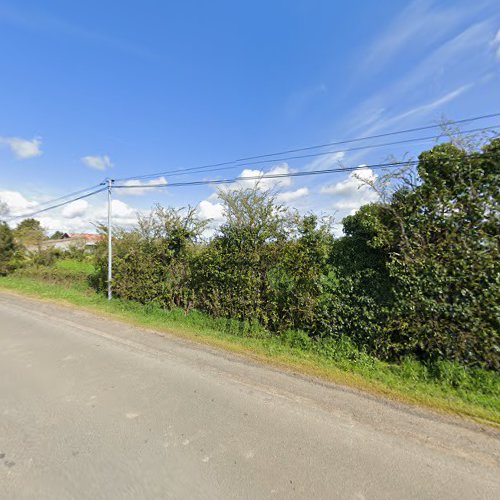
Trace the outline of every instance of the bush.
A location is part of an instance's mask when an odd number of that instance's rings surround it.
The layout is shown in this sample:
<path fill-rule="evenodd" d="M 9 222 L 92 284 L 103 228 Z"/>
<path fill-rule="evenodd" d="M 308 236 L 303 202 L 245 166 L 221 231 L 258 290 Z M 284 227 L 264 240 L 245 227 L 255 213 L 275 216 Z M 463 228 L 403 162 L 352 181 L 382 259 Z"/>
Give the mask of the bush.
<path fill-rule="evenodd" d="M 256 188 L 219 191 L 226 219 L 209 242 L 201 238 L 207 222 L 198 220 L 195 209 L 179 210 L 156 207 L 149 217 L 141 218 L 135 230 L 114 234 L 114 291 L 117 296 L 168 309 L 180 307 L 187 312 L 196 309 L 221 320 L 223 327 L 237 335 L 250 336 L 268 332 L 278 335 L 291 346 L 307 350 L 314 346 L 335 358 L 351 357 L 369 369 L 369 354 L 384 360 L 399 360 L 402 372 L 409 378 L 430 377 L 460 387 L 471 383 L 471 371 L 462 372 L 457 366 L 466 366 L 498 370 L 500 366 L 499 325 L 500 311 L 500 253 L 499 228 L 500 140 L 493 140 L 484 150 L 471 153 L 451 145 L 440 145 L 419 157 L 417 182 L 403 178 L 396 191 L 382 202 L 366 205 L 343 221 L 344 237 L 334 239 L 329 222 L 311 215 L 300 216 L 279 204 L 274 192 Z M 97 252 L 98 270 L 91 279 L 96 288 L 106 288 L 107 262 L 103 242 Z M 425 362 L 427 367 L 424 372 L 411 359 Z"/>
<path fill-rule="evenodd" d="M 298 348 L 302 350 L 309 350 L 312 345 L 312 338 L 303 331 L 299 330 L 289 330 L 291 329 L 285 331 L 282 335 L 282 339 L 285 344 L 293 348 Z"/>
<path fill-rule="evenodd" d="M 0 275 L 6 275 L 13 271 L 17 266 L 15 258 L 17 247 L 14 238 L 13 232 L 5 222 L 0 222 Z"/>
<path fill-rule="evenodd" d="M 398 194 L 387 209 L 394 221 L 394 228 L 388 228 L 380 235 L 397 249 L 390 255 L 389 270 L 394 283 L 394 300 L 392 320 L 407 353 L 416 353 L 421 359 L 454 361 L 469 365 L 500 369 L 499 333 L 500 329 L 500 249 L 499 230 L 500 140 L 496 139 L 481 152 L 467 155 L 463 150 L 451 145 L 442 145 L 420 155 L 418 169 L 422 183 L 415 188 Z"/>
<path fill-rule="evenodd" d="M 146 304 L 153 303 L 166 308 L 181 307 L 187 310 L 192 308 L 194 299 L 192 287 L 190 287 L 191 257 L 195 251 L 194 247 L 207 223 L 199 220 L 194 209 L 190 207 L 186 209 L 166 209 L 156 205 L 150 216 L 139 218 L 138 227 L 130 232 L 122 231 L 113 236 L 113 288 L 116 296 Z M 98 246 L 96 254 L 97 270 L 90 280 L 99 291 L 107 288 L 107 256 L 105 243 L 101 242 Z"/>

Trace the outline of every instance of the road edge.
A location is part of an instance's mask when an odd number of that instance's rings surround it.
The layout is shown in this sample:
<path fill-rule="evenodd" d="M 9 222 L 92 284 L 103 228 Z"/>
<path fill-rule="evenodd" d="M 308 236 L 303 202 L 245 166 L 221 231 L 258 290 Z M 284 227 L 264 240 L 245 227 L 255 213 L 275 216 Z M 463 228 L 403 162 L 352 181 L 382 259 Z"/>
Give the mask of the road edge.
<path fill-rule="evenodd" d="M 162 336 L 167 336 L 175 340 L 210 349 L 220 355 L 233 356 L 239 359 L 259 365 L 325 386 L 330 386 L 343 391 L 354 393 L 370 399 L 374 399 L 403 410 L 433 419 L 444 420 L 455 425 L 497 436 L 500 429 L 500 424 L 477 416 L 466 414 L 452 408 L 444 408 L 435 406 L 430 402 L 415 400 L 398 391 L 364 378 L 360 375 L 346 372 L 338 368 L 338 377 L 331 373 L 326 373 L 320 369 L 284 360 L 274 356 L 262 354 L 235 343 L 225 342 L 214 337 L 198 335 L 187 331 L 176 331 L 170 328 L 163 329 L 146 326 L 139 322 L 115 312 L 104 311 L 90 305 L 77 305 L 68 300 L 41 296 L 32 292 L 4 287 L 0 282 L 0 293 L 31 300 L 42 303 L 49 303 L 70 310 L 82 311 L 100 318 L 128 325 L 146 332 Z"/>

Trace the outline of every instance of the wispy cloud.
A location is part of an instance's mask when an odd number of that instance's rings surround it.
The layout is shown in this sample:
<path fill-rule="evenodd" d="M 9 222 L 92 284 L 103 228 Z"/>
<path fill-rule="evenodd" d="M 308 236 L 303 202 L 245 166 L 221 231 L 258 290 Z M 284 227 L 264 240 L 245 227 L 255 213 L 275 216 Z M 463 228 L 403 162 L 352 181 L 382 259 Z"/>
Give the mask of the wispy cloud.
<path fill-rule="evenodd" d="M 437 76 L 443 75 L 457 67 L 461 67 L 461 71 L 463 78 L 470 79 L 470 74 L 463 74 L 463 68 L 468 63 L 474 62 L 478 55 L 484 52 L 487 47 L 492 35 L 493 29 L 493 22 L 490 20 L 485 20 L 471 25 L 442 44 L 421 61 L 403 80 L 396 84 L 402 92 L 421 84 L 431 81 Z"/>
<path fill-rule="evenodd" d="M 12 6 L 2 5 L 0 8 L 0 23 L 7 24 L 52 36 L 65 36 L 103 47 L 105 47 L 144 59 L 152 59 L 157 56 L 141 45 L 133 43 L 123 39 L 91 30 L 72 23 L 64 19 L 49 14 L 45 12 L 24 9 L 19 9 Z"/>
<path fill-rule="evenodd" d="M 308 163 L 304 169 L 309 171 L 314 170 L 321 170 L 341 165 L 341 161 L 343 160 L 345 156 L 344 152 L 334 152 L 336 153 L 327 154 L 319 156 Z"/>
<path fill-rule="evenodd" d="M 42 142 L 40 138 L 34 138 L 30 140 L 17 137 L 0 137 L 0 145 L 5 145 L 10 148 L 10 149 L 18 159 L 26 159 L 36 157 L 42 155 L 41 146 Z"/>
<path fill-rule="evenodd" d="M 399 78 L 364 100 L 350 115 L 351 133 L 359 133 L 366 135 L 385 129 L 408 118 L 425 115 L 435 111 L 461 96 L 475 86 L 482 84 L 485 70 L 491 72 L 491 41 L 494 36 L 494 21 L 488 19 L 472 24 L 442 43 Z M 405 107 L 400 106 L 403 102 Z M 373 119 L 375 113 L 377 118 Z"/>
<path fill-rule="evenodd" d="M 298 115 L 307 107 L 315 102 L 319 98 L 327 94 L 327 87 L 324 83 L 320 83 L 293 93 L 289 97 L 286 105 L 286 109 L 289 115 L 294 116 Z"/>
<path fill-rule="evenodd" d="M 449 6 L 441 4 L 431 0 L 413 0 L 386 26 L 384 30 L 368 49 L 367 54 L 362 63 L 362 69 L 375 71 L 380 70 L 398 55 L 416 49 L 422 51 L 447 38 L 455 31 L 462 28 L 465 23 L 470 23 L 475 16 L 480 15 L 493 3 L 487 0 L 480 0 L 473 3 L 469 2 L 454 2 Z"/>
<path fill-rule="evenodd" d="M 97 155 L 95 156 L 86 156 L 81 159 L 82 161 L 87 167 L 103 171 L 111 168 L 113 165 L 108 155 Z"/>
<path fill-rule="evenodd" d="M 470 83 L 461 86 L 436 99 L 434 99 L 429 102 L 422 103 L 410 109 L 385 120 L 379 124 L 379 127 L 375 126 L 369 129 L 371 134 L 379 128 L 392 126 L 403 120 L 412 116 L 421 114 L 423 115 L 431 113 L 431 112 L 440 108 L 450 102 L 459 97 L 473 87 L 475 83 Z"/>
<path fill-rule="evenodd" d="M 500 28 L 497 32 L 495 37 L 492 42 L 493 47 L 496 52 L 496 57 L 499 62 L 500 60 Z"/>

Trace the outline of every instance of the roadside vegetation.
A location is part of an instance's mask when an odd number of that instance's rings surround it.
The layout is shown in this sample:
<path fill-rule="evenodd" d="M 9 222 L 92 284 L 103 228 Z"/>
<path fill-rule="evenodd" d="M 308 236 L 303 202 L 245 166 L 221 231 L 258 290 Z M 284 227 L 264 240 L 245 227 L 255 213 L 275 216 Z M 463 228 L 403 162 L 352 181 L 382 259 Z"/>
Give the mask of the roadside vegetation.
<path fill-rule="evenodd" d="M 420 155 L 417 166 L 380 179 L 371 187 L 380 193 L 380 202 L 367 205 L 343 220 L 343 237 L 334 237 L 331 218 L 298 214 L 279 204 L 274 192 L 259 188 L 220 189 L 219 196 L 224 206 L 225 222 L 210 239 L 203 238 L 209 221 L 200 220 L 194 208 L 176 209 L 156 206 L 148 217 L 139 217 L 136 227 L 114 233 L 114 292 L 117 299 L 109 303 L 105 299 L 107 261 L 105 243 L 99 244 L 94 256 L 38 251 L 27 255 L 20 246 L 24 233 L 13 233 L 5 224 L 0 231 L 0 287 L 66 302 L 121 317 L 133 323 L 183 335 L 308 373 L 376 392 L 395 398 L 465 415 L 500 425 L 500 213 L 500 139 L 493 139 L 479 146 L 466 143 L 440 145 Z M 25 223 L 21 229 L 33 240 L 34 223 Z"/>

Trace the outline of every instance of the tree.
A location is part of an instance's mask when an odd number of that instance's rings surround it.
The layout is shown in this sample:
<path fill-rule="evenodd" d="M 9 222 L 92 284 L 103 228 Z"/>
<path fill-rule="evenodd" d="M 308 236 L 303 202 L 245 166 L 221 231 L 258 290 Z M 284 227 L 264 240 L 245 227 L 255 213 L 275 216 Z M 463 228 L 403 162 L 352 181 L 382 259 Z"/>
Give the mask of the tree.
<path fill-rule="evenodd" d="M 0 202 L 0 220 L 1 220 L 6 216 L 9 214 L 9 208 L 7 204 L 1 201 Z"/>
<path fill-rule="evenodd" d="M 294 215 L 293 222 L 295 231 L 284 241 L 279 246 L 275 258 L 271 261 L 266 276 L 267 291 L 265 300 L 269 318 L 269 326 L 275 331 L 281 332 L 288 329 L 303 330 L 312 336 L 322 336 L 325 332 L 319 305 L 320 299 L 323 292 L 323 279 L 329 270 L 328 260 L 333 240 L 331 229 L 332 220 L 328 218 L 319 219 L 316 215 L 308 214 L 304 216 Z"/>
<path fill-rule="evenodd" d="M 166 244 L 168 249 L 174 256 L 178 256 L 190 245 L 194 244 L 199 241 L 209 221 L 202 220 L 198 217 L 196 208 L 190 206 L 178 209 L 170 207 L 166 208 L 157 204 L 147 216 L 138 215 L 138 222 L 137 229 L 141 238 L 148 242 L 161 241 Z"/>
<path fill-rule="evenodd" d="M 13 259 L 16 251 L 16 247 L 12 230 L 10 228 L 5 222 L 0 222 L 0 275 L 5 275 L 12 271 L 14 267 Z"/>
<path fill-rule="evenodd" d="M 199 241 L 208 221 L 199 220 L 196 210 L 192 207 L 178 209 L 166 208 L 156 205 L 147 216 L 138 216 L 137 226 L 131 231 L 117 230 L 113 232 L 113 287 L 116 295 L 126 299 L 135 300 L 142 303 L 153 303 L 169 308 L 177 306 L 189 309 L 192 303 L 192 292 L 188 287 L 190 272 L 190 260 L 195 243 Z M 104 239 L 99 245 L 96 253 L 98 272 L 94 277 L 94 283 L 103 290 L 106 282 L 107 262 L 106 244 Z M 101 234 L 105 234 L 106 228 L 100 227 Z"/>
<path fill-rule="evenodd" d="M 386 228 L 392 222 L 386 213 L 386 207 L 381 203 L 373 203 L 362 206 L 354 215 L 347 216 L 343 220 L 343 228 L 344 236 L 338 239 L 334 244 L 331 259 L 332 263 L 342 275 L 349 276 L 359 275 L 363 282 L 364 292 L 384 300 L 388 299 L 387 295 L 391 288 L 387 266 L 390 250 L 389 246 L 377 244 L 376 239 L 382 228 Z"/>
<path fill-rule="evenodd" d="M 62 239 L 64 235 L 64 233 L 58 230 L 59 231 L 55 231 L 50 237 L 51 240 L 55 240 Z"/>
<path fill-rule="evenodd" d="M 398 191 L 384 210 L 393 223 L 382 228 L 376 239 L 376 244 L 391 249 L 388 268 L 394 283 L 395 302 L 392 311 L 392 331 L 398 335 L 402 354 L 412 352 L 425 359 L 447 359 L 496 369 L 500 368 L 499 324 L 500 282 L 500 191 L 500 139 L 495 139 L 481 151 L 469 152 L 450 144 L 439 145 L 419 156 L 418 171 L 420 182 L 415 188 Z"/>
<path fill-rule="evenodd" d="M 276 195 L 271 191 L 254 186 L 250 188 L 224 189 L 219 190 L 219 197 L 223 203 L 225 222 L 207 247 L 203 249 L 195 264 L 193 280 L 200 308 L 217 316 L 222 316 L 244 320 L 256 320 L 267 326 L 270 319 L 266 307 L 266 302 L 268 290 L 267 273 L 279 254 L 279 249 L 289 233 L 289 222 L 288 211 L 282 206 L 276 203 Z"/>
<path fill-rule="evenodd" d="M 44 230 L 38 220 L 32 218 L 28 218 L 23 220 L 19 223 L 14 231 L 14 235 L 16 239 L 21 245 L 25 247 L 32 246 L 40 246 L 40 243 L 45 239 L 46 239 Z"/>

